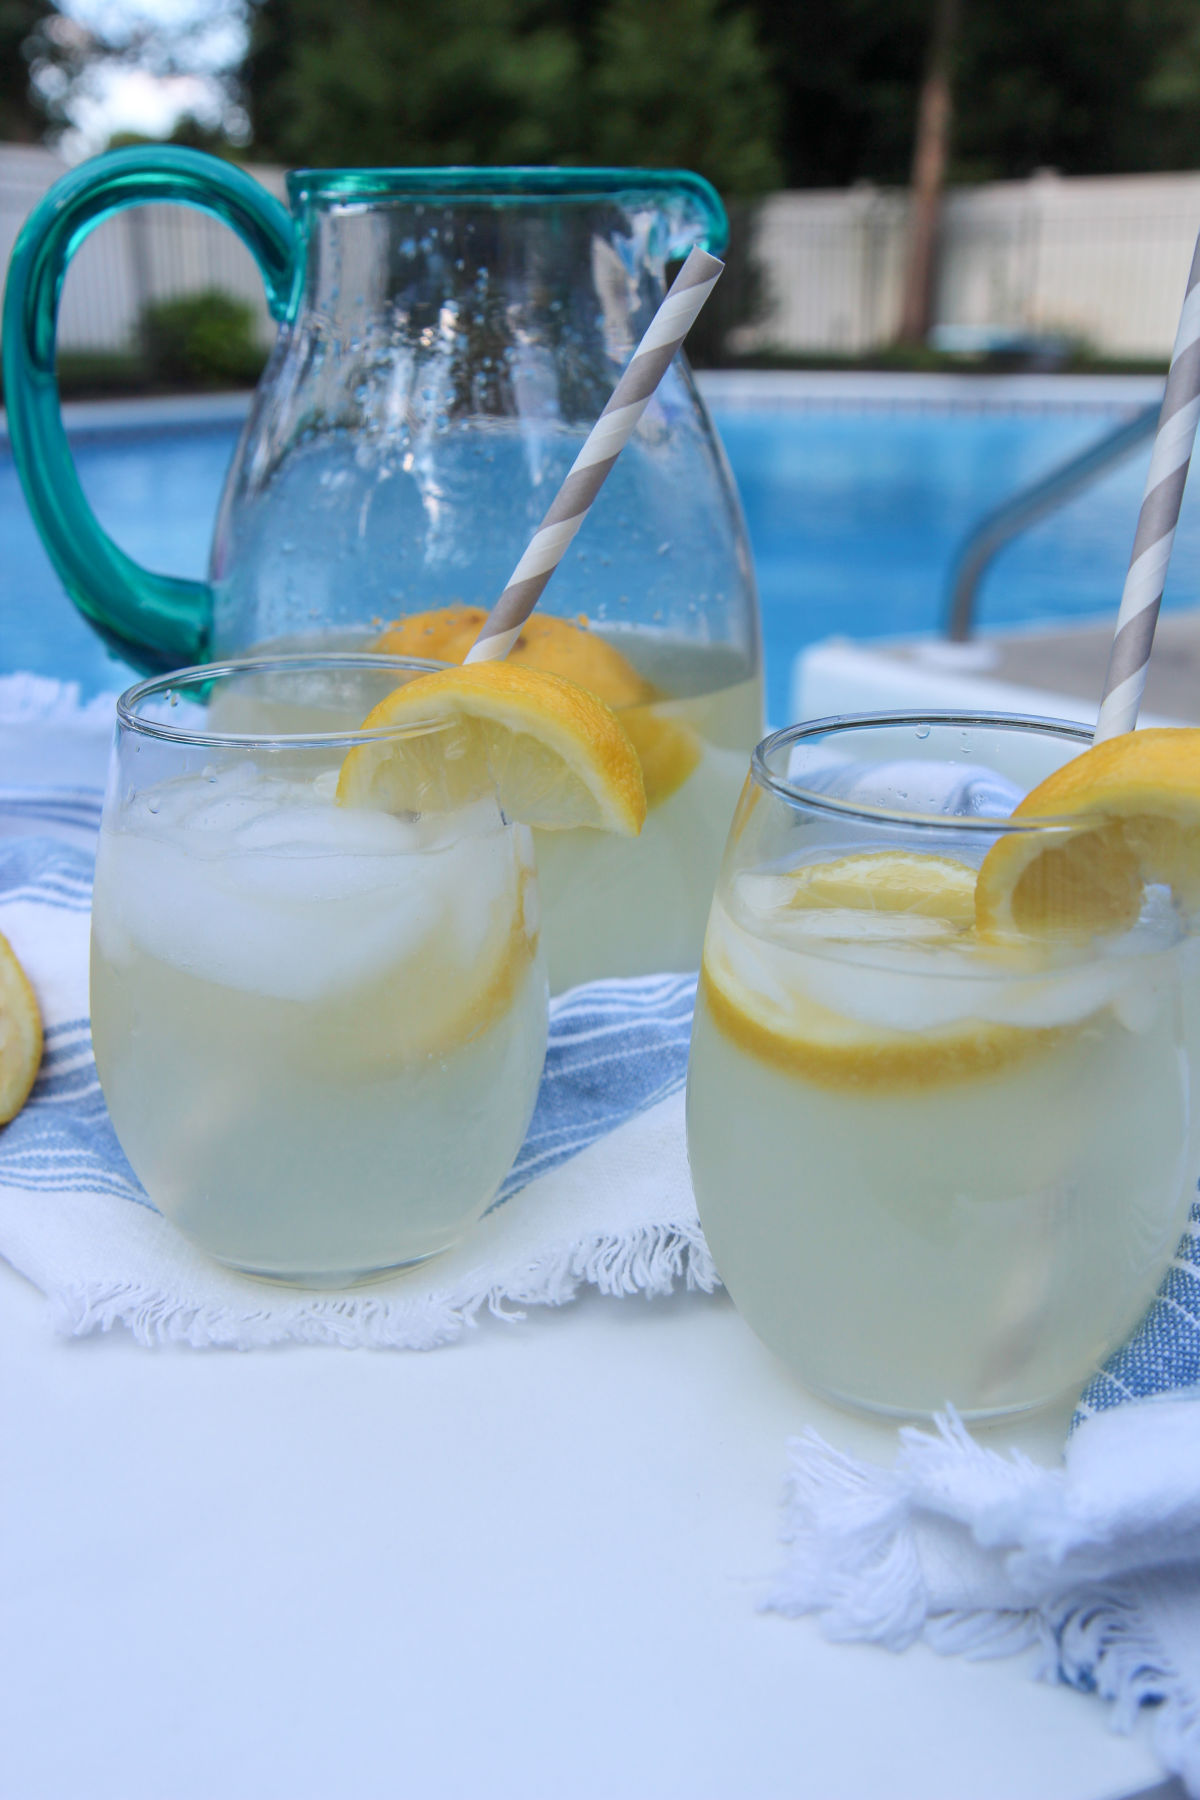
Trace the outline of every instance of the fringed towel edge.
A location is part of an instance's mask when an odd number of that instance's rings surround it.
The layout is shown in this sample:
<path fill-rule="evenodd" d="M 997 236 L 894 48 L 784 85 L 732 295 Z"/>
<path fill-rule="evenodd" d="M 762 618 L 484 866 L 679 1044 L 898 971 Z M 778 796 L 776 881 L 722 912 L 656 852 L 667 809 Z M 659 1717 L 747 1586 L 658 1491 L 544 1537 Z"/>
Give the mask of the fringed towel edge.
<path fill-rule="evenodd" d="M 294 1302 L 278 1304 L 287 1288 L 273 1289 L 271 1308 L 197 1302 L 144 1284 L 77 1281 L 63 1288 L 52 1301 L 55 1329 L 78 1337 L 124 1325 L 139 1344 L 149 1348 L 183 1344 L 196 1348 L 252 1349 L 287 1341 L 343 1347 L 429 1350 L 454 1341 L 476 1324 L 481 1311 L 511 1322 L 523 1318 L 525 1307 L 567 1305 L 585 1285 L 609 1296 L 667 1296 L 680 1287 L 710 1293 L 721 1285 L 699 1228 L 675 1223 L 643 1226 L 623 1236 L 598 1235 L 542 1257 L 498 1279 L 463 1280 L 455 1290 L 415 1296 L 373 1285 L 325 1294 L 297 1290 Z"/>

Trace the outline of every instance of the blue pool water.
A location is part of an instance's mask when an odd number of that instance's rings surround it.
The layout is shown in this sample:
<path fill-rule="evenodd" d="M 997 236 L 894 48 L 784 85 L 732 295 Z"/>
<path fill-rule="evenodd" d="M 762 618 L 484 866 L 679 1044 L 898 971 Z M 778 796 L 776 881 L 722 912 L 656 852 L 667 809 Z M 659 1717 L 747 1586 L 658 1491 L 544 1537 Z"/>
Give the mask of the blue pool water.
<path fill-rule="evenodd" d="M 1001 500 L 1108 430 L 1122 415 L 1118 409 L 967 410 L 928 406 L 776 409 L 713 407 L 743 499 L 763 604 L 770 718 L 785 718 L 790 661 L 802 646 L 833 634 L 870 638 L 937 632 L 944 612 L 946 583 L 956 548 L 979 518 Z M 81 437 L 75 450 L 82 482 L 103 523 L 125 549 L 148 565 L 180 574 L 204 574 L 212 519 L 237 430 L 226 423 L 177 431 Z M 980 589 L 978 623 L 983 628 L 1113 615 L 1118 601 L 1149 456 L 1148 445 L 1059 512 L 1014 541 L 995 561 Z M 81 680 L 86 693 L 119 685 L 124 676 L 65 598 L 28 519 L 7 448 L 0 450 L 0 671 L 24 669 Z M 1185 499 L 1164 605 L 1200 603 L 1200 482 Z"/>

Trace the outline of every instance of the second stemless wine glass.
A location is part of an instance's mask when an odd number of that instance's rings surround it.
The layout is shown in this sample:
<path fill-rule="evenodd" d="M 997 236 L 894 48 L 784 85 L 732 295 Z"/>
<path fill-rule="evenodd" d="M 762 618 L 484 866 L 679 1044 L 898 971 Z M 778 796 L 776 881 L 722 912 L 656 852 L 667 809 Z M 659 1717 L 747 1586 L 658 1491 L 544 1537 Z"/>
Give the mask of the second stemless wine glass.
<path fill-rule="evenodd" d="M 1194 1059 L 1200 1028 L 1200 961 L 1194 927 L 1163 888 L 1148 888 L 1136 924 L 1091 941 L 992 941 L 976 928 L 976 880 L 985 852 L 1007 834 L 1035 832 L 1051 851 L 1084 831 L 1080 821 L 1009 819 L 1014 803 L 1091 741 L 1075 726 L 1016 718 L 903 715 L 827 721 L 778 733 L 759 746 L 733 828 L 708 927 L 689 1071 L 688 1144 L 701 1220 L 722 1277 L 749 1324 L 812 1388 L 881 1413 L 927 1415 L 948 1404 L 979 1417 L 1027 1408 L 1080 1384 L 1144 1312 L 1176 1246 L 1198 1170 Z"/>
<path fill-rule="evenodd" d="M 93 1036 L 102 1088 L 119 1140 L 154 1204 L 208 1254 L 241 1271 L 305 1285 L 339 1286 L 428 1258 L 455 1243 L 487 1207 L 520 1146 L 532 1111 L 545 1050 L 547 1005 L 528 832 L 506 822 L 494 800 L 406 818 L 336 804 L 337 773 L 349 749 L 387 734 L 350 728 L 423 665 L 365 655 L 256 661 L 195 669 L 141 684 L 123 696 L 96 866 L 91 976 Z M 435 769 L 441 736 L 433 730 L 428 760 Z"/>

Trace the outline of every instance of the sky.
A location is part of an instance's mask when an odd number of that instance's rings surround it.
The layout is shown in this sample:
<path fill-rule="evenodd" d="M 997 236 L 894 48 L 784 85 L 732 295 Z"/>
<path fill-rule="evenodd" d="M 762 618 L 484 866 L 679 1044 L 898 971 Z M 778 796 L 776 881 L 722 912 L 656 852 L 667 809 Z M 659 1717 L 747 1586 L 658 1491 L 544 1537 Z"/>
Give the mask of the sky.
<path fill-rule="evenodd" d="M 99 71 L 73 109 L 75 125 L 62 141 L 62 152 L 74 159 L 102 149 L 113 131 L 130 130 L 155 135 L 167 133 L 181 113 L 192 112 L 205 121 L 218 122 L 224 110 L 224 98 L 216 77 L 220 70 L 237 60 L 244 41 L 244 12 L 239 0 L 59 0 L 60 10 L 86 27 L 118 41 L 141 32 L 153 34 L 146 52 L 136 64 Z M 170 67 L 171 48 L 183 69 Z"/>

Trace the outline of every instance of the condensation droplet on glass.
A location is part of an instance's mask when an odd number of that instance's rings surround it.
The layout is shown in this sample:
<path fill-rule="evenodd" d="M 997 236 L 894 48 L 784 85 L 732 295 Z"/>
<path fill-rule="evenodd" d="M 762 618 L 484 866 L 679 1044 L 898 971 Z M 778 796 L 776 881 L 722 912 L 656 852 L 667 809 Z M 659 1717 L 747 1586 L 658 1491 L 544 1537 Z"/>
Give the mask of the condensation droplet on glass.
<path fill-rule="evenodd" d="M 178 693 L 174 690 L 169 690 L 166 697 L 168 705 L 173 708 L 177 706 L 179 702 L 179 698 Z"/>
<path fill-rule="evenodd" d="M 929 738 L 930 734 L 930 728 L 927 724 L 916 727 L 915 734 L 918 739 L 923 741 Z"/>

